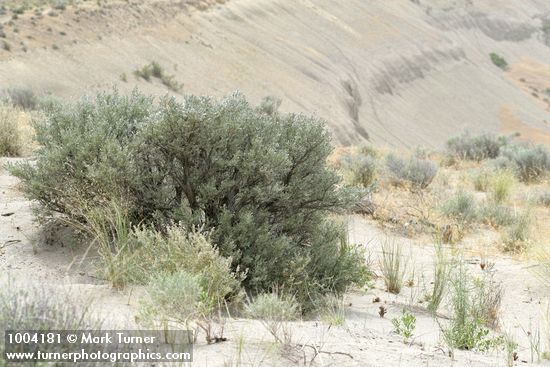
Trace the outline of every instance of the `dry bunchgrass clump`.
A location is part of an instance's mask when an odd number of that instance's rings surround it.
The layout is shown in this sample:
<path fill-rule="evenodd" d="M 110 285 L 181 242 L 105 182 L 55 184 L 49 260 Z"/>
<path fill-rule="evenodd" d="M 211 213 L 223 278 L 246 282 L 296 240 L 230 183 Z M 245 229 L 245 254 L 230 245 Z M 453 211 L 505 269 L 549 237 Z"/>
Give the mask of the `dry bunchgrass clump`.
<path fill-rule="evenodd" d="M 259 320 L 275 339 L 279 343 L 285 346 L 289 346 L 292 341 L 292 332 L 288 321 L 297 319 L 301 315 L 300 305 L 293 296 L 286 296 L 276 293 L 260 294 L 251 301 L 248 302 L 245 307 L 245 312 L 248 316 Z"/>
<path fill-rule="evenodd" d="M 18 118 L 14 109 L 6 107 L 0 107 L 0 156 L 20 156 L 22 149 L 21 133 L 18 124 Z"/>
<path fill-rule="evenodd" d="M 528 247 L 531 234 L 531 229 L 533 222 L 532 214 L 530 209 L 528 209 L 517 215 L 516 215 L 514 223 L 509 227 L 503 237 L 504 251 L 508 252 L 517 253 L 524 251 Z"/>
<path fill-rule="evenodd" d="M 513 173 L 509 171 L 504 170 L 500 170 L 495 172 L 490 181 L 490 189 L 491 198 L 495 203 L 500 204 L 508 200 L 511 194 L 513 188 L 515 184 L 515 179 Z"/>
<path fill-rule="evenodd" d="M 474 186 L 474 190 L 482 192 L 487 192 L 490 186 L 491 180 L 493 173 L 492 171 L 484 167 L 478 170 L 477 169 L 473 175 L 472 180 Z"/>
<path fill-rule="evenodd" d="M 450 259 L 445 250 L 441 244 L 437 244 L 435 250 L 434 273 L 433 286 L 428 305 L 427 307 L 430 312 L 436 313 L 440 305 L 443 300 L 449 284 L 450 278 L 451 266 Z"/>
<path fill-rule="evenodd" d="M 391 293 L 399 294 L 403 286 L 405 276 L 407 272 L 408 264 L 407 257 L 403 256 L 402 249 L 402 244 L 388 239 L 382 244 L 382 254 L 380 260 L 380 266 L 383 278 L 386 286 L 386 290 Z"/>
<path fill-rule="evenodd" d="M 18 108 L 7 105 L 0 105 L 0 156 L 6 156 L 11 157 L 22 156 L 28 153 L 32 148 L 31 144 L 32 136 L 31 118 L 28 112 L 24 112 Z"/>

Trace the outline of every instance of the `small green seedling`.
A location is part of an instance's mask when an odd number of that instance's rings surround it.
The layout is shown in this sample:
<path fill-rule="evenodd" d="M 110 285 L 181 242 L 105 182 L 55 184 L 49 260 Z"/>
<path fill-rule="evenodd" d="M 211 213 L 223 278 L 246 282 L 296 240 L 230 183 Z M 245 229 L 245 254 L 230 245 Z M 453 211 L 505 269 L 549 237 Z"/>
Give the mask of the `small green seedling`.
<path fill-rule="evenodd" d="M 399 335 L 403 336 L 405 344 L 407 343 L 414 334 L 414 332 L 416 325 L 416 317 L 411 313 L 403 309 L 401 317 L 397 317 L 391 320 L 394 326 L 394 332 Z"/>

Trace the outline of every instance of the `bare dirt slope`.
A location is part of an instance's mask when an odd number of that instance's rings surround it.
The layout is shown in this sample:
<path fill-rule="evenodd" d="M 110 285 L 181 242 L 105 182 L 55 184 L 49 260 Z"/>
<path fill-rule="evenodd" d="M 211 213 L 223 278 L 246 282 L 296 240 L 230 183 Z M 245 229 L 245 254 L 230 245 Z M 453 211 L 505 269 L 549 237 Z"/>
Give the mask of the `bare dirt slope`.
<path fill-rule="evenodd" d="M 509 132 L 511 119 L 519 121 L 511 129 L 537 132 L 542 141 L 548 141 L 550 114 L 545 94 L 550 82 L 546 77 L 532 85 L 533 80 L 550 72 L 550 30 L 545 25 L 550 16 L 550 2 L 542 0 L 512 1 L 420 0 L 365 1 L 286 0 L 176 1 L 165 0 L 85 1 L 59 9 L 29 10 L 13 19 L 10 10 L 0 17 L 8 49 L 0 48 L 0 83 L 1 87 L 28 86 L 37 91 L 75 98 L 85 93 L 116 85 L 123 90 L 130 90 L 136 86 L 156 94 L 172 93 L 159 82 L 138 81 L 131 72 L 155 59 L 184 86 L 183 93 L 223 95 L 239 88 L 255 102 L 268 94 L 283 98 L 282 110 L 315 113 L 327 120 L 337 144 L 355 143 L 368 139 L 377 144 L 405 147 L 420 145 L 439 146 L 449 137 L 465 129 Z M 511 67 L 505 72 L 493 65 L 489 57 L 491 51 L 502 55 Z M 121 80 L 121 74 L 127 74 L 127 83 Z"/>

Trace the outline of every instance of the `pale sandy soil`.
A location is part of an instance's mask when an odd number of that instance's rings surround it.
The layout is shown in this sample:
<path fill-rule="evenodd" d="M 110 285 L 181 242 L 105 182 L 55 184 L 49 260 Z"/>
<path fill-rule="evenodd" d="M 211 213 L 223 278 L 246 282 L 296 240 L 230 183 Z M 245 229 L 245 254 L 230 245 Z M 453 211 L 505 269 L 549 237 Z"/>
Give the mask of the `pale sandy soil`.
<path fill-rule="evenodd" d="M 414 286 L 405 289 L 398 297 L 385 292 L 383 282 L 378 278 L 373 289 L 351 292 L 345 296 L 346 323 L 342 326 L 330 326 L 318 320 L 308 320 L 292 323 L 293 339 L 296 344 L 316 346 L 323 352 L 314 359 L 314 366 L 504 366 L 504 355 L 456 352 L 454 360 L 447 355 L 448 351 L 442 342 L 438 325 L 419 301 L 430 287 L 433 256 L 433 244 L 396 237 L 410 259 L 410 278 L 414 280 Z M 139 306 L 140 289 L 135 287 L 119 291 L 112 289 L 107 282 L 96 277 L 93 250 L 88 252 L 85 260 L 81 262 L 87 246 L 68 243 L 62 229 L 47 236 L 32 219 L 31 203 L 24 198 L 18 188 L 18 181 L 3 170 L 0 174 L 0 214 L 14 213 L 9 216 L 0 216 L 0 282 L 5 285 L 9 282 L 21 288 L 54 287 L 73 296 L 76 302 L 90 303 L 95 316 L 102 319 L 106 328 L 136 328 L 135 318 Z M 207 346 L 200 335 L 195 350 L 193 366 L 224 366 L 231 362 L 235 364 L 239 358 L 243 366 L 303 366 L 304 357 L 309 363 L 313 356 L 312 347 L 297 347 L 291 351 L 281 351 L 258 321 L 228 317 L 225 327 L 225 334 L 229 341 Z M 513 335 L 519 345 L 517 366 L 531 362 L 528 333 L 543 332 L 542 313 L 545 301 L 550 295 L 550 290 L 529 271 L 529 264 L 521 263 L 506 257 L 493 257 L 488 260 L 495 263 L 497 278 L 503 282 L 505 293 L 502 308 L 500 329 Z M 350 241 L 366 246 L 375 270 L 380 254 L 380 245 L 388 236 L 375 224 L 359 216 L 349 216 Z M 393 334 L 391 319 L 399 315 L 404 307 L 409 308 L 417 318 L 417 326 L 412 344 L 404 344 L 401 337 Z M 471 272 L 479 272 L 479 258 L 469 256 L 468 261 Z M 387 308 L 387 315 L 382 319 L 378 314 L 380 304 Z M 239 340 L 245 341 L 242 353 L 237 353 Z M 446 323 L 445 310 L 441 309 L 440 323 Z M 2 163 L 18 161 L 15 159 L 2 159 Z M 373 303 L 374 297 L 380 297 L 380 303 Z"/>
<path fill-rule="evenodd" d="M 550 53 L 542 27 L 542 20 L 548 18 L 550 3 L 545 0 L 458 1 L 454 0 L 424 1 L 374 1 L 348 0 L 343 7 L 339 2 L 320 0 L 236 0 L 226 1 L 134 0 L 128 1 L 110 0 L 99 5 L 93 0 L 55 12 L 53 17 L 47 7 L 36 13 L 30 10 L 12 20 L 10 11 L 0 19 L 10 50 L 0 49 L 0 87 L 28 87 L 39 93 L 50 93 L 65 98 L 78 98 L 84 94 L 115 87 L 127 92 L 136 87 L 156 95 L 170 94 L 182 99 L 181 94 L 170 91 L 157 80 L 149 82 L 135 78 L 132 71 L 156 60 L 184 86 L 182 93 L 225 95 L 238 89 L 246 94 L 254 104 L 269 94 L 281 98 L 283 111 L 315 114 L 325 119 L 337 145 L 356 144 L 367 139 L 378 145 L 409 148 L 417 146 L 441 147 L 448 138 L 464 130 L 501 132 L 509 130 L 509 118 L 501 112 L 507 108 L 518 122 L 510 129 L 532 131 L 547 140 L 550 118 L 542 88 L 547 87 Z M 493 51 L 504 57 L 511 69 L 504 71 L 492 64 L 488 55 Z M 529 87 L 538 88 L 538 98 L 533 97 Z"/>

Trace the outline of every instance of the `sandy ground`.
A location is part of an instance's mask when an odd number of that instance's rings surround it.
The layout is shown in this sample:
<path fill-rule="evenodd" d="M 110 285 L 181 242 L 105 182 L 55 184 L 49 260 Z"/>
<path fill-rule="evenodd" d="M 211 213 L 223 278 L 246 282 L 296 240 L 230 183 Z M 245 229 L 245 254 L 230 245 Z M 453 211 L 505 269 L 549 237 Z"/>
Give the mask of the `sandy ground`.
<path fill-rule="evenodd" d="M 341 326 L 330 326 L 318 320 L 308 320 L 291 323 L 295 345 L 309 345 L 281 351 L 258 321 L 230 317 L 225 324 L 225 335 L 229 341 L 213 345 L 206 345 L 201 336 L 195 348 L 193 366 L 225 366 L 241 362 L 243 366 L 297 366 L 308 365 L 313 358 L 313 345 L 323 352 L 312 361 L 314 366 L 504 366 L 504 355 L 487 355 L 470 352 L 456 352 L 453 361 L 442 343 L 438 325 L 419 301 L 430 286 L 434 248 L 429 243 L 401 238 L 393 238 L 401 243 L 409 259 L 410 278 L 414 281 L 413 287 L 406 287 L 399 296 L 386 293 L 382 282 L 379 278 L 371 290 L 350 292 L 345 298 L 346 323 Z M 0 283 L 24 288 L 54 286 L 78 300 L 91 303 L 94 314 L 102 320 L 107 328 L 135 328 L 135 316 L 139 306 L 140 288 L 128 288 L 122 291 L 115 290 L 95 275 L 93 251 L 87 251 L 84 245 L 72 245 L 64 240 L 51 241 L 51 238 L 68 238 L 62 235 L 63 228 L 43 230 L 32 219 L 31 203 L 22 196 L 16 179 L 3 170 L 0 174 Z M 550 293 L 548 287 L 531 274 L 528 264 L 518 262 L 506 257 L 493 257 L 488 259 L 495 264 L 497 278 L 503 282 L 505 293 L 503 300 L 500 329 L 513 335 L 519 344 L 517 365 L 524 365 L 531 362 L 528 333 L 543 332 L 542 310 Z M 379 227 L 360 216 L 349 216 L 350 241 L 366 246 L 375 269 L 380 255 L 380 246 L 388 237 Z M 418 319 L 414 339 L 408 344 L 404 344 L 401 337 L 393 334 L 391 319 L 399 315 L 404 307 L 409 308 Z M 472 272 L 479 271 L 479 258 L 466 258 Z M 378 313 L 381 305 L 387 309 L 387 315 L 382 319 Z M 239 354 L 237 345 L 241 339 L 244 343 L 244 350 Z M 1 163 L 12 163 L 18 160 L 4 158 Z M 443 308 L 440 322 L 446 323 Z M 377 297 L 381 298 L 379 304 L 372 301 Z"/>

